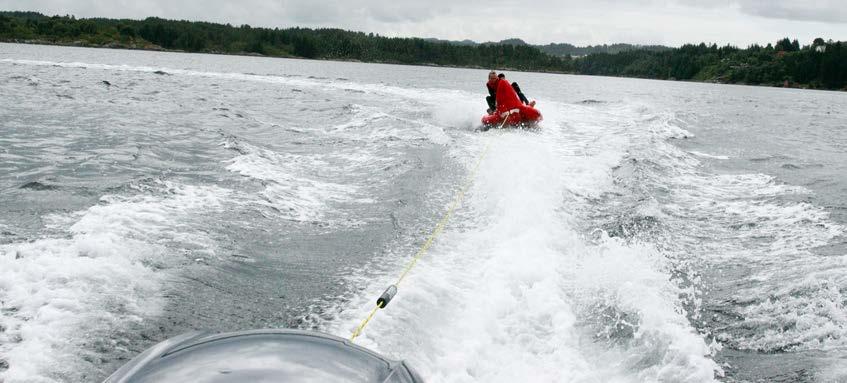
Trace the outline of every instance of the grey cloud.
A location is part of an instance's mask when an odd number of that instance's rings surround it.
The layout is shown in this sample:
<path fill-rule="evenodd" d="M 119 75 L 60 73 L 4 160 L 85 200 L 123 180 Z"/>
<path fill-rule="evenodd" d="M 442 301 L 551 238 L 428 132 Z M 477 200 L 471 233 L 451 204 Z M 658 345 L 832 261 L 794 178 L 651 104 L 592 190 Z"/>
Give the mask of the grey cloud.
<path fill-rule="evenodd" d="M 706 2 L 699 0 L 668 0 L 668 2 L 693 7 L 707 9 L 736 8 L 745 14 L 758 17 L 797 21 L 811 21 L 831 23 L 847 23 L 847 2 L 843 0 L 817 0 L 807 1 L 785 0 L 721 0 Z"/>
<path fill-rule="evenodd" d="M 323 25 L 355 22 L 366 23 L 371 21 L 383 23 L 420 22 L 434 18 L 440 13 L 448 12 L 447 8 L 433 4 L 428 4 L 423 2 L 405 3 L 396 1 L 376 0 L 345 1 L 339 0 L 315 0 L 306 2 L 301 0 L 286 0 L 279 3 L 281 14 L 285 19 L 299 22 L 312 23 Z"/>
<path fill-rule="evenodd" d="M 767 1 L 755 0 L 738 1 L 742 12 L 756 16 L 779 19 L 805 21 L 812 21 L 834 23 L 847 23 L 847 3 L 843 0 L 821 0 L 804 2 L 780 0 Z"/>
<path fill-rule="evenodd" d="M 438 14 L 447 12 L 447 9 L 432 3 L 422 2 L 415 2 L 411 4 L 405 4 L 397 2 L 381 1 L 372 3 L 381 3 L 370 6 L 364 7 L 363 11 L 372 15 L 375 20 L 382 22 L 417 22 L 431 19 L 437 16 Z"/>

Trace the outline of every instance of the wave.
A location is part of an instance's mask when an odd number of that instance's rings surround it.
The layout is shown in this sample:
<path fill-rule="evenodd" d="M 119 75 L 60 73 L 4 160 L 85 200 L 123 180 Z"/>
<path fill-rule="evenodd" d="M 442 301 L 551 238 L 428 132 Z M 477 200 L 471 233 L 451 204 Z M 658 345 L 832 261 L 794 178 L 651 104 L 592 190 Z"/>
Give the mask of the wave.
<path fill-rule="evenodd" d="M 729 158 L 728 156 L 722 155 L 716 155 L 704 153 L 696 151 L 690 151 L 688 152 L 698 157 L 713 159 L 722 160 L 728 160 Z"/>
<path fill-rule="evenodd" d="M 832 220 L 826 209 L 804 201 L 811 191 L 803 187 L 786 184 L 773 176 L 757 173 L 715 174 L 705 171 L 696 153 L 686 152 L 673 145 L 633 135 L 634 143 L 625 160 L 614 169 L 615 187 L 602 195 L 593 210 L 584 214 L 588 219 L 600 221 L 603 228 L 621 228 L 608 231 L 631 243 L 651 243 L 661 247 L 674 266 L 672 272 L 688 290 L 684 295 L 690 319 L 705 336 L 731 348 L 769 353 L 804 351 L 826 351 L 844 347 L 847 324 L 844 319 L 842 291 L 846 288 L 844 257 L 821 255 L 815 250 L 844 235 L 845 228 Z M 656 132 L 664 131 L 665 122 L 653 121 L 663 127 Z"/>
<path fill-rule="evenodd" d="M 158 77 L 164 73 L 168 75 L 216 78 L 232 80 L 279 84 L 293 87 L 310 88 L 318 88 L 365 93 L 387 94 L 427 102 L 434 104 L 444 103 L 446 98 L 458 98 L 449 96 L 466 95 L 465 92 L 443 89 L 431 89 L 432 93 L 420 88 L 413 89 L 382 84 L 363 83 L 340 81 L 314 76 L 304 77 L 296 75 L 274 74 L 261 74 L 234 72 L 218 72 L 160 67 L 74 62 L 16 59 L 0 59 L 0 63 L 6 63 L 15 65 L 44 66 L 67 68 L 91 69 L 108 71 L 149 73 Z M 37 85 L 39 80 L 34 76 L 28 79 L 33 85 Z"/>
<path fill-rule="evenodd" d="M 84 381 L 86 368 L 80 365 L 96 363 L 98 351 L 88 345 L 108 339 L 101 347 L 126 356 L 128 350 L 120 350 L 121 333 L 159 312 L 163 304 L 159 291 L 168 269 L 186 260 L 170 249 L 193 249 L 191 257 L 214 256 L 212 241 L 201 232 L 186 229 L 185 221 L 198 212 L 219 210 L 227 191 L 213 187 L 198 187 L 156 180 L 132 184 L 135 195 L 104 195 L 97 206 L 50 221 L 64 228 L 65 236 L 42 238 L 32 241 L 0 245 L 0 357 L 7 368 L 0 372 L 0 381 Z"/>
<path fill-rule="evenodd" d="M 263 181 L 264 187 L 264 203 L 274 209 L 285 218 L 300 222 L 320 222 L 335 204 L 354 201 L 363 202 L 371 201 L 361 195 L 361 189 L 355 185 L 335 183 L 313 175 L 330 167 L 329 163 L 319 156 L 300 155 L 273 151 L 257 147 L 242 141 L 230 138 L 222 145 L 241 154 L 229 160 L 226 169 L 253 179 Z"/>

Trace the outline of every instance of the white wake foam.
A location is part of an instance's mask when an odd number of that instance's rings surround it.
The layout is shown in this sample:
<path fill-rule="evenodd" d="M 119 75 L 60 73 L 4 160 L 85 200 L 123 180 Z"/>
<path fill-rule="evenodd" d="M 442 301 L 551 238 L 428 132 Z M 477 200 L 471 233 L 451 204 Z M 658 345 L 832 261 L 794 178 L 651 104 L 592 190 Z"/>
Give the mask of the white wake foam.
<path fill-rule="evenodd" d="M 671 279 L 669 267 L 662 254 L 649 246 L 628 245 L 608 238 L 595 245 L 585 240 L 572 226 L 571 204 L 579 204 L 611 183 L 610 170 L 625 154 L 628 139 L 591 122 L 597 115 L 573 106 L 560 114 L 568 116 L 568 131 L 559 130 L 560 113 L 548 109 L 543 133 L 491 132 L 492 147 L 459 216 L 401 287 L 395 303 L 379 313 L 359 341 L 364 345 L 397 358 L 408 359 L 428 380 L 445 382 L 590 381 L 640 382 L 645 381 L 711 382 L 719 369 L 709 357 L 714 350 L 690 325 L 679 300 L 680 290 Z M 320 325 L 328 331 L 347 337 L 393 277 L 387 272 L 379 281 L 371 282 L 363 295 L 343 306 L 335 319 Z M 476 154 L 488 138 L 478 137 L 459 150 Z M 469 168 L 474 161 L 472 154 L 463 157 Z"/>
<path fill-rule="evenodd" d="M 158 293 L 163 275 L 156 271 L 184 261 L 168 250 L 168 243 L 178 242 L 183 249 L 195 248 L 208 254 L 214 254 L 202 233 L 186 231 L 180 222 L 192 213 L 219 209 L 225 190 L 187 186 L 165 182 L 142 187 L 136 196 L 104 196 L 99 204 L 79 213 L 72 214 L 72 219 L 55 221 L 73 223 L 66 229 L 69 236 L 61 238 L 44 238 L 29 242 L 0 245 L 0 358 L 8 363 L 8 370 L 0 373 L 0 380 L 33 382 L 74 381 L 82 380 L 80 365 L 91 348 L 85 344 L 96 340 L 97 334 L 104 334 L 156 315 L 163 302 Z"/>

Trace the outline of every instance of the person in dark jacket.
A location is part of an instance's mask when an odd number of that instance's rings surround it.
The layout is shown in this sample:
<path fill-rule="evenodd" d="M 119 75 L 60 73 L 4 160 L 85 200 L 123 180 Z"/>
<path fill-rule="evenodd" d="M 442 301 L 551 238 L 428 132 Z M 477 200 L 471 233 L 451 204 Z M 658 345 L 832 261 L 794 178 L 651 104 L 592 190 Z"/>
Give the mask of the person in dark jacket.
<path fill-rule="evenodd" d="M 495 71 L 492 70 L 488 75 L 488 81 L 486 84 L 489 94 L 486 99 L 488 106 L 488 114 L 492 113 L 496 108 L 496 92 L 499 79 Z"/>

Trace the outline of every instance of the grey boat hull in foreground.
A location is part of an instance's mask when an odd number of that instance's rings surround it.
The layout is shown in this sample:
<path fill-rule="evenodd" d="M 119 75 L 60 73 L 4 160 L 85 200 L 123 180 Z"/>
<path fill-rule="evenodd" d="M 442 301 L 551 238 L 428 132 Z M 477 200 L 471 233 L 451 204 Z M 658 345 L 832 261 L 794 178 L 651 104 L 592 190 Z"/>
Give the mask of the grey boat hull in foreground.
<path fill-rule="evenodd" d="M 321 333 L 298 330 L 253 330 L 230 333 L 214 334 L 199 332 L 188 333 L 164 341 L 148 349 L 114 372 L 104 383 L 193 382 L 358 382 L 419 383 L 423 381 L 405 362 L 389 360 L 374 352 L 341 338 Z"/>

